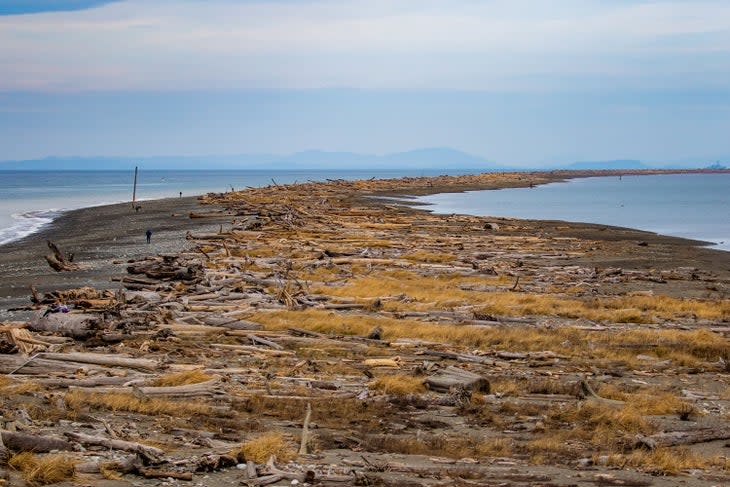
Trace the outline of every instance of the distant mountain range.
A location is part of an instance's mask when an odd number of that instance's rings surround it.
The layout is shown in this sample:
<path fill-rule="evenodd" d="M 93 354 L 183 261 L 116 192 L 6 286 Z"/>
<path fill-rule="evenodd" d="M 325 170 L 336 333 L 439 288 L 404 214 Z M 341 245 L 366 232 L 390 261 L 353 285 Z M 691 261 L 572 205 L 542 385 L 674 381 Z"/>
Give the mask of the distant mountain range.
<path fill-rule="evenodd" d="M 54 171 L 87 170 L 130 170 L 137 166 L 145 170 L 246 170 L 323 170 L 330 169 L 377 170 L 381 171 L 391 169 L 432 170 L 469 170 L 477 172 L 530 170 L 498 164 L 485 158 L 447 147 L 419 149 L 382 155 L 310 150 L 287 155 L 255 154 L 196 156 L 114 157 L 48 157 L 43 159 L 0 162 L 0 170 L 31 170 Z M 722 167 L 719 161 L 712 163 L 716 158 L 696 158 L 657 163 L 648 163 L 632 159 L 584 161 L 567 164 L 553 164 L 531 170 L 603 170 L 672 169 Z M 720 160 L 730 160 L 729 156 Z"/>
<path fill-rule="evenodd" d="M 426 170 L 471 169 L 482 171 L 507 170 L 506 166 L 500 166 L 483 158 L 450 148 L 429 148 L 382 155 L 361 154 L 348 152 L 331 152 L 315 150 L 294 153 L 290 155 L 248 154 L 225 156 L 178 156 L 136 157 L 51 157 L 34 160 L 12 161 L 0 162 L 0 170 L 129 170 L 137 166 L 146 170 L 241 169 L 283 170 L 302 169 L 374 169 L 378 170 L 397 169 L 422 169 Z"/>

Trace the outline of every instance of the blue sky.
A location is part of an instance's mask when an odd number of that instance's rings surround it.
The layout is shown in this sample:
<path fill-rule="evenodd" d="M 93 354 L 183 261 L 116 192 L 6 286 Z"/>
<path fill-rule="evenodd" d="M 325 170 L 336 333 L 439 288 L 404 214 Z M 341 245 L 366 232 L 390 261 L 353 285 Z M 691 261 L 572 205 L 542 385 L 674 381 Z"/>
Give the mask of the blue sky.
<path fill-rule="evenodd" d="M 572 160 L 634 158 L 653 161 L 730 156 L 730 2 L 723 0 L 561 0 L 368 0 L 227 0 L 9 1 L 0 3 L 0 160 L 62 155 L 106 155 L 223 154 L 261 152 L 285 153 L 313 149 L 380 153 L 432 146 L 452 146 L 502 163 L 526 166 Z"/>

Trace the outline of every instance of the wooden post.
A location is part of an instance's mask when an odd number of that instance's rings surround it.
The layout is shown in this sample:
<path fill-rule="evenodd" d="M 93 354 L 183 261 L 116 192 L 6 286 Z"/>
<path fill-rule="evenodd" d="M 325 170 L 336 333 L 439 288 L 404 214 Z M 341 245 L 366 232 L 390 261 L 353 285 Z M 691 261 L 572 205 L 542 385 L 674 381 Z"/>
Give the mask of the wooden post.
<path fill-rule="evenodd" d="M 138 168 L 139 167 L 135 166 L 134 178 L 133 189 L 133 196 L 132 203 L 134 207 L 134 205 L 136 201 L 136 190 L 137 182 Z"/>

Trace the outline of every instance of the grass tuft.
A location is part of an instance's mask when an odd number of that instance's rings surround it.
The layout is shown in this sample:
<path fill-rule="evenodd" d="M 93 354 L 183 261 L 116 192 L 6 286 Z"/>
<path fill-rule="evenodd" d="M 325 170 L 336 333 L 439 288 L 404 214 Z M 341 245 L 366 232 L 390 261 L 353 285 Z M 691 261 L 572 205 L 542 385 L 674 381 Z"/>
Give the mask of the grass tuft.
<path fill-rule="evenodd" d="M 65 396 L 65 402 L 70 409 L 77 410 L 87 407 L 103 408 L 113 411 L 126 411 L 150 415 L 165 414 L 177 417 L 188 417 L 196 415 L 209 415 L 212 409 L 207 405 L 198 401 L 177 401 L 161 398 L 139 398 L 130 393 L 115 393 L 103 394 L 78 391 L 70 391 Z"/>
<path fill-rule="evenodd" d="M 74 475 L 74 468 L 76 461 L 68 455 L 58 454 L 43 456 L 38 456 L 30 452 L 25 452 L 17 454 L 10 458 L 8 463 L 10 467 L 20 472 L 22 476 L 27 482 L 37 485 L 47 485 L 73 479 Z"/>
<path fill-rule="evenodd" d="M 398 374 L 394 375 L 389 375 L 380 377 L 369 383 L 368 387 L 373 390 L 388 394 L 400 396 L 423 393 L 426 390 L 422 379 L 403 374 Z"/>
<path fill-rule="evenodd" d="M 296 456 L 296 446 L 292 440 L 285 437 L 282 433 L 276 432 L 268 432 L 252 440 L 243 443 L 240 448 L 231 452 L 234 456 L 259 463 L 266 463 L 272 455 L 276 456 L 277 460 L 284 462 L 294 459 Z"/>

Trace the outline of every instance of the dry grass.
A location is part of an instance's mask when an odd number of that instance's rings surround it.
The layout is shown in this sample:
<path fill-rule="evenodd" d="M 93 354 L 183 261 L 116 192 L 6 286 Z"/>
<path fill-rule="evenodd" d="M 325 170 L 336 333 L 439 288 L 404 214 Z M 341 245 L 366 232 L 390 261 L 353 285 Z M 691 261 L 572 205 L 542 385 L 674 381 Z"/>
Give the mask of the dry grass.
<path fill-rule="evenodd" d="M 315 291 L 324 294 L 360 298 L 373 298 L 383 296 L 405 294 L 415 299 L 418 303 L 407 306 L 399 302 L 399 308 L 419 308 L 419 304 L 428 303 L 434 306 L 441 306 L 445 301 L 454 305 L 480 305 L 479 313 L 513 316 L 536 315 L 586 319 L 604 322 L 649 323 L 662 319 L 670 319 L 682 316 L 689 316 L 703 319 L 720 320 L 730 318 L 730 300 L 705 300 L 676 298 L 665 296 L 631 296 L 581 299 L 545 294 L 532 294 L 509 292 L 504 278 L 478 278 L 455 275 L 423 276 L 415 272 L 402 270 L 398 271 L 380 271 L 350 280 L 346 286 L 338 288 L 317 287 Z M 505 284 L 505 291 L 499 292 L 464 291 L 458 287 L 462 284 L 490 286 L 496 283 Z M 445 254 L 434 254 L 441 257 Z"/>
<path fill-rule="evenodd" d="M 0 396 L 15 396 L 37 392 L 45 390 L 43 386 L 30 380 L 18 382 L 12 380 L 4 377 L 0 378 Z"/>
<path fill-rule="evenodd" d="M 646 389 L 635 393 L 631 393 L 623 392 L 614 386 L 609 384 L 600 387 L 597 393 L 601 396 L 610 399 L 625 401 L 627 406 L 644 415 L 658 415 L 677 414 L 693 406 L 676 395 L 672 393 L 653 388 Z"/>
<path fill-rule="evenodd" d="M 404 374 L 381 376 L 367 385 L 370 389 L 384 393 L 400 396 L 422 393 L 426 390 L 422 379 Z"/>
<path fill-rule="evenodd" d="M 628 437 L 632 437 L 638 434 L 648 435 L 656 432 L 657 426 L 645 419 L 639 411 L 629 406 L 617 408 L 589 401 L 576 407 L 566 408 L 559 408 L 550 412 L 548 416 L 552 427 L 557 430 L 562 430 L 566 424 L 572 425 L 571 438 L 589 441 L 592 445 L 613 450 L 621 447 Z"/>
<path fill-rule="evenodd" d="M 242 457 L 247 461 L 251 460 L 257 463 L 266 463 L 272 455 L 276 456 L 277 460 L 284 462 L 292 460 L 296 457 L 296 446 L 294 442 L 279 432 L 268 432 L 252 440 L 246 442 L 240 446 L 240 448 L 232 452 L 233 456 Z"/>
<path fill-rule="evenodd" d="M 525 392 L 524 385 L 519 382 L 515 380 L 502 378 L 498 378 L 490 381 L 490 389 L 492 393 L 494 393 L 506 396 L 515 396 Z"/>
<path fill-rule="evenodd" d="M 20 472 L 22 476 L 27 482 L 37 485 L 45 485 L 58 483 L 67 480 L 73 479 L 74 475 L 74 468 L 76 461 L 68 455 L 58 454 L 42 456 L 38 456 L 29 452 L 25 452 L 16 454 L 10 458 L 8 463 L 10 467 Z"/>
<path fill-rule="evenodd" d="M 163 375 L 150 382 L 150 386 L 176 386 L 200 383 L 212 379 L 213 377 L 205 373 L 200 369 L 195 369 L 193 370 Z"/>
<path fill-rule="evenodd" d="M 514 446 L 514 441 L 509 438 L 495 438 L 479 443 L 476 448 L 476 451 L 479 456 L 502 457 L 506 457 L 512 454 Z"/>
<path fill-rule="evenodd" d="M 727 339 L 721 335 L 705 330 L 692 331 L 674 330 L 608 330 L 604 332 L 586 331 L 567 326 L 549 329 L 530 327 L 511 328 L 472 326 L 449 326 L 412 319 L 399 319 L 368 314 L 338 313 L 324 310 L 309 309 L 300 311 L 257 312 L 250 316 L 249 320 L 261 323 L 267 330 L 284 330 L 290 327 L 302 328 L 322 333 L 364 336 L 377 326 L 384 329 L 384 339 L 415 338 L 452 345 L 484 350 L 493 349 L 513 351 L 533 351 L 550 350 L 570 356 L 582 355 L 587 358 L 622 359 L 632 360 L 637 354 L 654 352 L 664 349 L 669 357 L 680 354 L 692 357 L 697 361 L 716 361 L 719 357 L 730 358 L 730 347 Z"/>
<path fill-rule="evenodd" d="M 104 394 L 75 391 L 70 391 L 65 396 L 65 400 L 68 407 L 73 410 L 79 410 L 85 407 L 102 408 L 114 411 L 125 411 L 151 415 L 165 414 L 176 417 L 188 417 L 196 415 L 207 415 L 211 413 L 211 407 L 199 401 L 177 401 L 161 398 L 138 398 L 130 393 L 112 393 Z"/>
<path fill-rule="evenodd" d="M 508 456 L 513 452 L 514 442 L 508 438 L 496 438 L 484 440 L 477 436 L 468 435 L 453 436 L 441 434 L 427 434 L 418 439 L 410 436 L 390 435 L 366 435 L 361 446 L 367 451 L 377 451 L 413 455 L 424 455 L 454 458 L 498 456 L 502 457 Z"/>
<path fill-rule="evenodd" d="M 637 451 L 627 455 L 613 455 L 609 456 L 608 464 L 612 466 L 618 466 L 622 468 L 631 467 L 647 471 L 658 474 L 668 474 L 675 475 L 684 470 L 693 469 L 706 469 L 711 463 L 711 462 L 687 448 L 678 447 L 680 448 L 659 448 L 650 452 L 644 451 Z"/>

